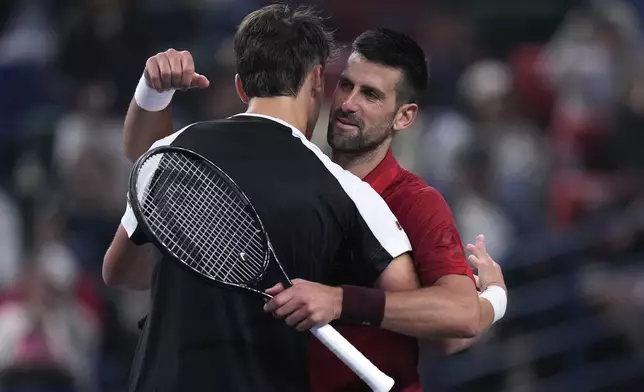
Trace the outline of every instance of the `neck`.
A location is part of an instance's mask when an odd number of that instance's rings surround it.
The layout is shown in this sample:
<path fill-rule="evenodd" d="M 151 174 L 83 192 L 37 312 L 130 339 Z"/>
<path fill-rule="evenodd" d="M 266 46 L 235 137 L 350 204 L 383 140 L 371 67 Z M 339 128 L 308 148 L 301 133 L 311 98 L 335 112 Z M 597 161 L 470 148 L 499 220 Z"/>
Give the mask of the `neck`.
<path fill-rule="evenodd" d="M 249 101 L 248 108 L 246 113 L 260 114 L 277 118 L 288 123 L 302 132 L 305 133 L 307 126 L 307 118 L 306 111 L 302 110 L 300 102 L 296 98 L 288 97 L 271 97 L 269 98 L 254 98 Z"/>
<path fill-rule="evenodd" d="M 362 179 L 368 175 L 372 171 L 383 161 L 390 147 L 390 143 L 383 143 L 375 149 L 366 153 L 354 153 L 338 151 L 333 151 L 332 156 L 332 160 L 346 170 L 350 171 L 353 174 Z"/>

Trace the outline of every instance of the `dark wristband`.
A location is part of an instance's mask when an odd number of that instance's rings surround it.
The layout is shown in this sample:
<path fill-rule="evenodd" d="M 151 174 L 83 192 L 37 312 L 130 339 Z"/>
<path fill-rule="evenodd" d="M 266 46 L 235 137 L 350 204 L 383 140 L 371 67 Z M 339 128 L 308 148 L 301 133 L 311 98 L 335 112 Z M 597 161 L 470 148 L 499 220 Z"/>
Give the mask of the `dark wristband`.
<path fill-rule="evenodd" d="M 384 291 L 378 289 L 346 285 L 342 286 L 343 292 L 342 309 L 339 321 L 350 324 L 357 324 L 375 326 L 380 326 L 384 316 L 385 304 L 386 297 Z"/>

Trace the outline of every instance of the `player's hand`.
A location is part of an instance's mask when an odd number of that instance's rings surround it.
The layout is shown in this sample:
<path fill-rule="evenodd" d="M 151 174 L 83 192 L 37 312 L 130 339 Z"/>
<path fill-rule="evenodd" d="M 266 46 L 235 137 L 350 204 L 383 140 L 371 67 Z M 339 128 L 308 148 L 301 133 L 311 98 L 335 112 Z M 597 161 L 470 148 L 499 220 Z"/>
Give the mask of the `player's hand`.
<path fill-rule="evenodd" d="M 285 289 L 281 283 L 265 291 L 274 297 L 263 306 L 265 311 L 271 313 L 277 318 L 285 318 L 285 322 L 290 326 L 295 326 L 298 331 L 306 331 L 313 327 L 327 324 L 334 320 L 339 318 L 342 310 L 342 289 L 338 287 L 330 287 L 318 283 L 295 279 L 292 287 Z"/>
<path fill-rule="evenodd" d="M 193 58 L 190 52 L 186 51 L 178 51 L 174 49 L 168 49 L 167 51 L 159 53 L 151 57 L 147 60 L 144 72 L 144 76 L 149 87 L 153 88 L 159 92 L 171 90 L 187 90 L 193 88 L 207 88 L 210 83 L 206 77 L 195 72 L 195 67 Z"/>
<path fill-rule="evenodd" d="M 501 268 L 492 258 L 487 252 L 485 244 L 485 239 L 483 235 L 479 235 L 476 239 L 476 245 L 468 244 L 466 248 L 471 254 L 468 258 L 468 260 L 478 271 L 476 276 L 477 280 L 477 286 L 481 292 L 490 286 L 498 286 L 502 288 L 507 292 L 507 290 Z"/>

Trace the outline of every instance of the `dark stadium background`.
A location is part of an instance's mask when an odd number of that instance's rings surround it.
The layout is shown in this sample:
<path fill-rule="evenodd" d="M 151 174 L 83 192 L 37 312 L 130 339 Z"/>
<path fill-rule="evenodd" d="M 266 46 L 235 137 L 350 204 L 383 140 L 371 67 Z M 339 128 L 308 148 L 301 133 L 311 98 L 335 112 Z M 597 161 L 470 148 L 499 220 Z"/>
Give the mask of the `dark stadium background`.
<path fill-rule="evenodd" d="M 506 316 L 471 350 L 448 358 L 423 357 L 422 375 L 428 391 L 639 391 L 644 380 L 644 200 L 644 76 L 641 1 L 497 0 L 331 0 L 307 2 L 325 10 L 344 45 L 367 27 L 384 26 L 407 32 L 420 42 L 430 58 L 431 84 L 418 124 L 398 139 L 394 149 L 401 162 L 447 196 L 465 242 L 485 233 L 489 251 L 503 267 L 511 296 Z M 210 89 L 174 95 L 176 127 L 199 120 L 231 115 L 244 110 L 234 91 L 231 40 L 236 24 L 248 12 L 266 3 L 258 0 L 3 0 L 0 4 L 0 364 L 0 390 L 73 391 L 124 391 L 137 335 L 136 320 L 146 313 L 147 293 L 133 294 L 107 289 L 99 278 L 102 259 L 123 211 L 129 165 L 121 153 L 121 122 L 147 57 L 170 47 L 191 50 L 199 71 L 211 79 Z M 329 67 L 327 91 L 331 93 L 342 59 Z M 325 150 L 325 110 L 314 139 Z"/>

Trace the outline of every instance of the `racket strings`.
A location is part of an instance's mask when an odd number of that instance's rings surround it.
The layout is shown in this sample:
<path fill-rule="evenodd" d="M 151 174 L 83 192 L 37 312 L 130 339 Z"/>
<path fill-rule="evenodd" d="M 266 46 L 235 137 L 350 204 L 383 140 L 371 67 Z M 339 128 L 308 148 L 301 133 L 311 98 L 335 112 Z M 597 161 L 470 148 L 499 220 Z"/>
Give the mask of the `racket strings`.
<path fill-rule="evenodd" d="M 243 283 L 253 280 L 263 272 L 266 262 L 266 250 L 263 231 L 254 214 L 246 209 L 246 204 L 222 177 L 200 161 L 179 152 L 165 152 L 150 157 L 141 167 L 137 181 L 137 199 L 150 228 L 164 245 L 186 265 L 201 274 L 219 281 L 231 283 Z"/>
<path fill-rule="evenodd" d="M 210 251 L 229 250 L 223 257 L 227 260 L 233 260 L 232 265 L 221 264 L 214 272 L 215 264 L 211 265 L 208 272 L 214 276 L 218 276 L 219 280 L 225 281 L 230 272 L 236 270 L 233 268 L 239 264 L 240 257 L 233 257 L 234 252 L 240 245 L 239 237 L 240 235 L 239 231 L 247 225 L 252 225 L 253 223 L 248 214 L 241 214 L 237 217 L 243 220 L 242 225 L 237 224 L 231 216 L 224 216 L 223 220 L 219 222 L 219 226 L 229 227 L 227 225 L 236 225 L 237 228 L 233 234 L 229 236 L 228 240 L 224 239 L 223 230 L 214 232 L 218 233 L 211 245 L 222 243 L 218 249 L 209 249 Z M 252 280 L 254 274 L 252 269 L 243 263 L 239 265 L 239 273 L 245 276 L 242 277 L 247 280 Z M 226 208 L 244 209 L 240 202 L 232 199 L 222 199 L 226 204 Z M 250 247 L 247 249 L 252 256 L 261 258 L 257 251 Z M 217 191 L 224 194 L 224 190 L 216 183 L 214 183 Z M 258 242 L 250 238 L 250 242 L 255 242 L 254 245 L 261 246 Z M 228 271 L 225 276 L 220 277 L 218 273 Z M 213 224 L 217 225 L 217 222 L 208 222 L 209 226 Z M 212 192 L 214 189 L 206 189 L 206 192 Z M 234 247 L 230 245 L 232 241 L 235 241 Z"/>
<path fill-rule="evenodd" d="M 228 279 L 235 280 L 241 280 L 252 279 L 251 270 L 245 264 L 241 264 L 239 271 L 237 271 L 225 263 L 220 264 L 216 271 L 213 271 L 215 267 L 215 263 L 200 263 L 200 260 L 190 256 L 196 249 L 190 249 L 187 253 L 185 249 L 181 249 L 183 255 L 190 267 L 194 268 L 203 274 L 222 280 Z M 190 238 L 198 238 L 196 234 L 201 231 L 206 229 L 208 225 L 214 222 L 205 221 L 201 218 L 201 224 L 196 227 L 191 227 L 188 225 L 183 225 L 186 229 L 186 235 Z M 206 252 L 219 252 L 227 247 L 218 247 L 222 249 L 213 249 L 212 245 L 218 244 L 218 240 L 222 240 L 222 235 L 219 235 L 214 241 L 207 244 L 204 250 Z M 196 212 L 194 208 L 195 204 L 190 202 L 193 200 L 183 200 L 182 202 L 189 206 L 186 216 L 193 216 Z M 205 189 L 198 189 L 193 194 L 198 195 L 213 192 L 207 185 Z M 228 209 L 236 207 L 239 208 L 239 204 L 233 205 L 227 199 L 222 199 Z M 177 186 L 170 186 L 170 192 L 173 196 L 180 191 Z M 203 206 L 207 208 L 218 207 L 203 203 L 208 201 L 202 199 L 197 201 Z M 198 174 L 204 173 L 195 173 L 194 170 L 188 170 L 189 174 L 193 177 Z M 214 229 L 216 233 L 221 233 L 218 224 Z M 227 271 L 225 277 L 216 273 Z M 239 272 L 239 278 L 233 276 L 235 272 Z M 238 261 L 233 259 L 232 264 L 237 265 Z M 229 224 L 232 222 L 224 222 L 224 224 Z M 188 179 L 194 181 L 194 177 Z M 231 253 L 235 249 L 230 249 Z M 208 215 L 201 215 L 206 217 Z"/>
<path fill-rule="evenodd" d="M 224 280 L 235 270 L 225 263 L 221 263 L 215 272 L 213 270 L 216 266 L 213 264 L 193 265 L 196 267 L 202 272 L 219 279 L 220 280 Z M 206 247 L 205 252 L 218 252 L 226 249 L 230 249 L 228 256 L 234 251 L 234 248 L 228 246 L 229 241 L 216 249 L 211 246 L 219 243 L 218 241 L 224 240 L 223 235 L 219 235 Z M 190 238 L 194 238 L 196 234 L 195 231 L 204 230 L 208 227 L 204 227 L 204 226 L 213 224 L 215 222 L 202 222 L 206 224 L 200 225 L 187 233 Z M 240 270 L 240 278 L 244 280 L 252 278 L 250 270 L 242 264 Z M 227 199 L 222 199 L 226 205 L 224 206 L 227 208 L 240 208 L 239 203 L 233 206 Z M 197 192 L 194 194 L 202 194 L 214 191 L 207 186 L 202 192 Z M 232 224 L 231 219 L 227 219 L 225 222 L 221 222 L 224 226 Z M 221 233 L 222 231 L 218 230 L 220 225 L 215 225 L 215 233 Z M 225 277 L 220 276 L 219 273 L 228 270 Z M 233 259 L 232 264 L 237 264 L 237 260 Z M 203 204 L 207 200 L 198 200 Z M 190 212 L 194 214 L 194 210 L 192 208 Z M 209 205 L 211 208 L 216 206 Z M 196 173 L 190 173 L 194 176 Z"/>

